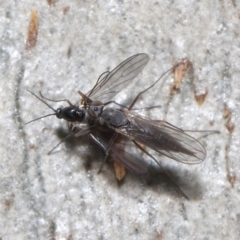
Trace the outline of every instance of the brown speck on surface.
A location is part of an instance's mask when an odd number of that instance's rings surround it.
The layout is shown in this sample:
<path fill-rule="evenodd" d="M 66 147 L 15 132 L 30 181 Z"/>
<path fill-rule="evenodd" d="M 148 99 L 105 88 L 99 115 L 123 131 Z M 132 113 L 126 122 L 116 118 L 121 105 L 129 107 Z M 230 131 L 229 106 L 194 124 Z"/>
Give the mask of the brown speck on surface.
<path fill-rule="evenodd" d="M 173 94 L 175 90 L 176 91 L 179 90 L 181 84 L 187 70 L 191 65 L 191 62 L 186 59 L 182 59 L 180 63 L 175 66 L 173 70 L 174 76 L 174 80 L 173 84 L 172 84 L 170 89 L 170 93 Z"/>
<path fill-rule="evenodd" d="M 67 6 L 63 8 L 63 14 L 65 15 L 69 12 L 70 8 L 71 7 Z"/>
<path fill-rule="evenodd" d="M 213 126 L 214 125 L 214 121 L 212 120 L 209 121 L 210 126 Z"/>
<path fill-rule="evenodd" d="M 230 163 L 229 154 L 229 145 L 226 145 L 225 148 L 225 153 L 226 151 L 225 155 L 226 163 L 227 179 L 228 181 L 231 185 L 231 187 L 234 187 L 234 185 L 236 181 L 236 174 L 231 170 L 230 169 L 230 165 L 229 161 Z"/>
<path fill-rule="evenodd" d="M 194 96 L 196 101 L 200 106 L 204 103 L 205 99 L 208 94 L 208 90 L 206 89 L 205 88 L 205 92 L 200 94 L 195 91 L 194 92 Z"/>
<path fill-rule="evenodd" d="M 233 188 L 236 181 L 236 175 L 233 173 L 228 173 L 227 176 L 227 178 L 230 183 Z"/>
<path fill-rule="evenodd" d="M 116 177 L 119 181 L 123 179 L 126 173 L 125 167 L 117 161 L 115 159 L 114 161 L 114 165 L 115 175 Z"/>
<path fill-rule="evenodd" d="M 229 132 L 230 133 L 232 133 L 235 127 L 235 126 L 232 122 L 232 113 L 228 106 L 226 105 L 228 104 L 224 104 L 223 116 L 226 121 L 225 122 L 225 126 Z"/>
<path fill-rule="evenodd" d="M 225 103 L 224 106 L 223 116 L 225 119 L 229 119 L 231 116 L 231 112 L 227 105 Z"/>
<path fill-rule="evenodd" d="M 34 150 L 38 149 L 37 148 L 35 144 L 29 144 L 29 149 Z"/>
<path fill-rule="evenodd" d="M 31 16 L 30 23 L 28 29 L 28 35 L 26 43 L 26 50 L 29 50 L 35 47 L 37 42 L 38 30 L 38 14 L 37 10 L 32 10 L 31 12 Z"/>
<path fill-rule="evenodd" d="M 163 232 L 160 230 L 158 230 L 157 233 L 157 239 L 162 240 L 163 238 Z"/>
<path fill-rule="evenodd" d="M 10 197 L 7 198 L 3 200 L 3 203 L 5 207 L 5 211 L 9 211 L 12 206 L 14 202 L 14 194 L 11 194 Z"/>
<path fill-rule="evenodd" d="M 234 131 L 235 126 L 231 121 L 227 121 L 225 125 L 228 131 L 231 133 Z"/>
<path fill-rule="evenodd" d="M 51 6 L 55 4 L 58 0 L 47 0 L 48 5 Z"/>

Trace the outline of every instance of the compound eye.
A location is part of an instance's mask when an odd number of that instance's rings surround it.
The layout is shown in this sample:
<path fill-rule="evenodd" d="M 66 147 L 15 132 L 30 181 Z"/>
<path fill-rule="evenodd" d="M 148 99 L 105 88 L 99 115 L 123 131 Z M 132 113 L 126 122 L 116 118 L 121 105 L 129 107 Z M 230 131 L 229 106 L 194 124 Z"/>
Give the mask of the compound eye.
<path fill-rule="evenodd" d="M 62 113 L 63 113 L 63 109 L 62 108 L 58 108 L 56 111 L 56 115 L 59 119 L 63 118 Z"/>

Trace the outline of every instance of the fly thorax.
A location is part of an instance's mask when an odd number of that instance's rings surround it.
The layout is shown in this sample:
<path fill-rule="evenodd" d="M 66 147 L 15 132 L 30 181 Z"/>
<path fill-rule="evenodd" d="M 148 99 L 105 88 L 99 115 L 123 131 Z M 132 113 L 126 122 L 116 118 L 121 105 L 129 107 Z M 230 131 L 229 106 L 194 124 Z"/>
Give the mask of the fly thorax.
<path fill-rule="evenodd" d="M 101 115 L 101 119 L 107 124 L 114 127 L 119 127 L 126 126 L 128 124 L 128 120 L 124 113 L 122 111 L 112 108 L 108 108 L 104 110 Z"/>
<path fill-rule="evenodd" d="M 90 117 L 95 118 L 99 118 L 101 116 L 104 106 L 105 105 L 100 105 L 98 106 L 94 105 L 90 105 L 88 109 L 88 113 Z"/>

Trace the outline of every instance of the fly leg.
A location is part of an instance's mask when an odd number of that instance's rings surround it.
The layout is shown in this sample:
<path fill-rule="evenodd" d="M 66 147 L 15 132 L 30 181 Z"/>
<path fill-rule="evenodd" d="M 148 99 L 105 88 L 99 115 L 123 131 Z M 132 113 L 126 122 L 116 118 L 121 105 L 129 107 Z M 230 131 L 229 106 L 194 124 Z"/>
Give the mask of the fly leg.
<path fill-rule="evenodd" d="M 39 93 L 41 97 L 42 98 L 49 101 L 54 102 L 67 102 L 70 106 L 74 106 L 73 105 L 70 101 L 66 99 L 56 100 L 50 99 L 44 96 L 43 95 L 40 90 Z"/>
<path fill-rule="evenodd" d="M 154 160 L 161 169 L 163 169 L 164 172 L 169 178 L 179 192 L 188 200 L 189 200 L 188 196 L 184 193 L 176 183 L 173 178 L 170 174 L 156 159 L 143 147 L 137 142 L 133 140 L 132 141 L 135 145 L 138 148 L 148 156 Z"/>
<path fill-rule="evenodd" d="M 111 138 L 106 149 L 105 150 L 105 157 L 102 164 L 101 165 L 99 170 L 98 173 L 100 173 L 103 167 L 106 162 L 109 155 L 109 151 L 111 150 L 111 147 L 114 142 L 118 136 L 119 135 L 116 131 L 113 136 Z"/>
<path fill-rule="evenodd" d="M 79 137 L 78 136 L 87 134 L 89 131 L 88 132 L 81 129 L 81 130 L 75 133 L 74 132 L 74 126 L 73 124 L 69 124 L 68 128 L 69 128 L 70 133 L 65 137 L 53 148 L 47 153 L 49 155 L 62 143 L 72 135 L 74 135 L 75 137 Z M 86 130 L 88 130 L 87 128 Z"/>
<path fill-rule="evenodd" d="M 60 141 L 56 146 L 51 149 L 53 150 L 51 150 L 46 154 L 50 155 L 58 146 L 72 135 L 72 133 L 69 134 Z"/>
<path fill-rule="evenodd" d="M 139 93 L 138 94 L 133 101 L 128 109 L 128 110 L 132 110 L 133 107 L 141 95 L 143 94 L 156 85 L 162 78 L 164 76 L 168 73 L 172 72 L 180 63 L 177 64 L 173 67 L 162 74 L 154 83 L 144 90 Z M 164 84 L 165 81 L 162 81 L 160 89 L 161 89 L 163 84 Z"/>

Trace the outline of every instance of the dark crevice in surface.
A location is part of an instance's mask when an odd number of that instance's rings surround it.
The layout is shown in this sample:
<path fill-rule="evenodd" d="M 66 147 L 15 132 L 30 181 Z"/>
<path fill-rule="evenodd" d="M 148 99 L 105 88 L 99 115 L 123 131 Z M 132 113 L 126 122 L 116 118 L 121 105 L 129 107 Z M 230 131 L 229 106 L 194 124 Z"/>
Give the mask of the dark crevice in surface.
<path fill-rule="evenodd" d="M 24 77 L 25 69 L 24 63 L 22 57 L 19 63 L 19 69 L 16 78 L 16 85 L 14 99 L 14 108 L 15 106 L 14 113 L 14 117 L 19 134 L 20 141 L 22 145 L 22 162 L 19 169 L 19 177 L 21 182 L 23 197 L 25 198 L 25 202 L 32 219 L 33 220 L 29 222 L 30 235 L 27 236 L 32 239 L 33 235 L 35 239 L 39 239 L 38 222 L 38 220 L 41 214 L 37 209 L 39 209 L 39 207 L 35 200 L 33 195 L 32 195 L 30 187 L 31 183 L 28 176 L 29 168 L 29 155 L 27 146 L 27 142 L 26 135 L 24 129 L 24 123 L 22 117 L 22 110 L 20 100 L 20 96 L 21 84 Z"/>

